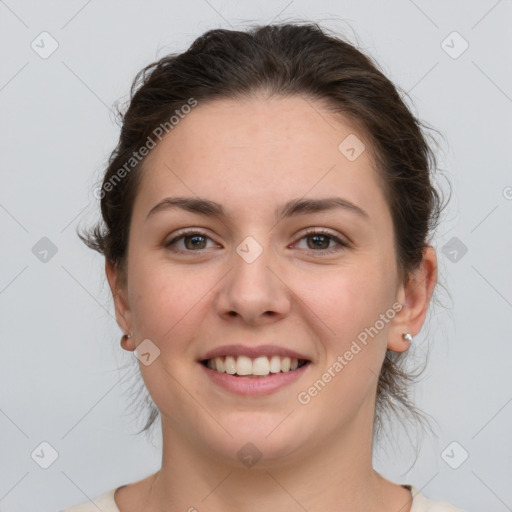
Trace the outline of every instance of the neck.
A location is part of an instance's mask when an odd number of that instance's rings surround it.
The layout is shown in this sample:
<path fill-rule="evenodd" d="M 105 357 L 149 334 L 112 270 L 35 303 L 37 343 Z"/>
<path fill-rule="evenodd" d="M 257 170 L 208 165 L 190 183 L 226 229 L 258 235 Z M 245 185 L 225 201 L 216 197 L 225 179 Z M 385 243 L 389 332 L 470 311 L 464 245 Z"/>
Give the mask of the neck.
<path fill-rule="evenodd" d="M 363 422 L 359 421 L 331 437 L 319 440 L 316 445 L 279 461 L 263 459 L 250 468 L 241 468 L 239 464 L 220 459 L 213 454 L 206 454 L 206 448 L 200 448 L 184 435 L 180 435 L 162 418 L 163 449 L 162 466 L 155 478 L 145 511 L 168 511 L 180 510 L 193 511 L 254 512 L 262 510 L 306 510 L 310 512 L 336 510 L 340 512 L 373 511 L 387 510 L 387 504 L 393 501 L 402 512 L 406 512 L 410 493 L 404 489 L 382 478 L 372 467 L 372 449 L 373 415 Z"/>

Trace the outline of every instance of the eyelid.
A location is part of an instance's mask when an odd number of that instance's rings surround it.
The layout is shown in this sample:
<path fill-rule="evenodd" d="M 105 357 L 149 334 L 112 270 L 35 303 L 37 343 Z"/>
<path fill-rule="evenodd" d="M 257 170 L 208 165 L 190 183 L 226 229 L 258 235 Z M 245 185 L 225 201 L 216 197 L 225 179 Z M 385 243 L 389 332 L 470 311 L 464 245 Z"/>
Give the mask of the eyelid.
<path fill-rule="evenodd" d="M 164 242 L 163 245 L 166 248 L 180 240 L 188 236 L 195 236 L 193 235 L 201 236 L 210 240 L 216 243 L 210 235 L 202 228 L 185 228 L 185 229 L 174 234 L 170 240 Z M 186 251 L 178 249 L 177 252 L 189 252 L 187 253 L 198 252 L 198 253 L 201 251 L 192 251 L 188 250 Z M 204 249 L 200 250 L 204 252 Z"/>
<path fill-rule="evenodd" d="M 306 251 L 315 253 L 324 254 L 330 254 L 334 252 L 338 252 L 343 249 L 351 248 L 353 246 L 352 242 L 348 240 L 345 236 L 339 234 L 326 228 L 319 228 L 311 227 L 302 232 L 298 241 L 299 242 L 304 238 L 308 236 L 317 235 L 326 236 L 338 244 L 338 247 L 334 247 L 329 249 L 322 250 L 306 249 Z"/>
<path fill-rule="evenodd" d="M 303 237 L 310 234 L 322 234 L 330 236 L 333 238 L 338 239 L 342 242 L 348 245 L 352 244 L 347 237 L 335 231 L 331 230 L 327 228 L 315 227 L 310 227 L 305 229 L 305 231 L 300 236 Z"/>

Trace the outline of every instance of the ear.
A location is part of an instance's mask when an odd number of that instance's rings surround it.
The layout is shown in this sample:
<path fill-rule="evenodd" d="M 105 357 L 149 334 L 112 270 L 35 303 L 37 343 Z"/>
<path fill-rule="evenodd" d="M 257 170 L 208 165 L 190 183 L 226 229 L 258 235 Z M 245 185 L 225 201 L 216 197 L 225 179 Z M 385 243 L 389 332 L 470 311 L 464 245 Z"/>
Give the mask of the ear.
<path fill-rule="evenodd" d="M 125 280 L 121 279 L 120 274 L 120 270 L 115 267 L 112 262 L 106 260 L 105 269 L 107 278 L 113 298 L 115 307 L 116 320 L 123 333 L 130 333 L 132 324 L 131 319 L 131 312 L 128 299 L 127 289 L 125 284 Z M 130 337 L 129 339 L 123 338 L 122 347 L 126 350 L 133 351 L 136 347 L 134 343 L 134 338 Z"/>
<path fill-rule="evenodd" d="M 387 348 L 393 351 L 402 352 L 409 348 L 410 342 L 403 339 L 403 334 L 408 333 L 413 337 L 419 333 L 424 322 L 428 309 L 431 297 L 437 281 L 437 259 L 435 251 L 432 246 L 427 246 L 423 251 L 423 257 L 419 266 L 410 274 L 408 284 L 401 284 L 397 294 L 397 301 L 402 305 L 402 309 L 396 314 L 392 321 Z"/>

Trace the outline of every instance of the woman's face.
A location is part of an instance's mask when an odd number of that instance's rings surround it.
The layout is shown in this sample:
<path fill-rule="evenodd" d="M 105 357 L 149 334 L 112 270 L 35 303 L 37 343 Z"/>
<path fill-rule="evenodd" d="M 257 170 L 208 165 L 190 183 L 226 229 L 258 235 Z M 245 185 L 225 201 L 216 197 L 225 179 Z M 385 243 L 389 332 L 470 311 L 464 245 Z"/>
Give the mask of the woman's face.
<path fill-rule="evenodd" d="M 397 313 L 405 296 L 397 271 L 391 214 L 363 136 L 315 102 L 299 97 L 217 101 L 197 105 L 147 156 L 130 226 L 126 289 L 115 299 L 119 323 L 134 334 L 131 343 L 143 344 L 141 370 L 147 389 L 161 413 L 164 434 L 208 456 L 228 462 L 250 456 L 291 461 L 342 439 L 368 435 L 372 426 L 376 385 L 386 349 L 404 350 L 408 346 L 401 338 L 404 311 Z M 208 369 L 203 360 L 216 353 L 230 369 L 267 373 L 266 356 L 273 371 L 269 376 L 236 376 Z M 169 197 L 216 203 L 198 211 L 162 203 Z M 286 354 L 308 363 L 288 373 Z M 314 200 L 339 199 L 328 208 L 315 208 Z M 194 232 L 182 238 L 183 231 Z"/>

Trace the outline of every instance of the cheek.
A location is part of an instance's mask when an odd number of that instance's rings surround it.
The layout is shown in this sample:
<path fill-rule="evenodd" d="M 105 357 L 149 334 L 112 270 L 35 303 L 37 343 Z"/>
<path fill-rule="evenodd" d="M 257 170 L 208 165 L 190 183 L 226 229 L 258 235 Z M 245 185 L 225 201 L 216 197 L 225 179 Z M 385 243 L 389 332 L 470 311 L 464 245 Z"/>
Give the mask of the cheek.
<path fill-rule="evenodd" d="M 317 317 L 317 325 L 325 335 L 324 342 L 328 351 L 341 350 L 361 333 L 366 328 L 373 326 L 380 316 L 390 309 L 393 303 L 395 283 L 394 278 L 388 267 L 383 267 L 374 260 L 369 258 L 365 262 L 362 257 L 359 261 L 336 268 L 332 267 L 315 275 L 303 273 L 299 279 L 295 279 L 293 288 L 295 293 L 308 307 Z"/>
<path fill-rule="evenodd" d="M 375 391 L 381 367 L 386 350 L 388 329 L 395 312 L 392 308 L 394 300 L 392 281 L 383 277 L 384 273 L 372 271 L 370 267 L 339 270 L 325 280 L 323 288 L 308 296 L 305 287 L 301 293 L 308 298 L 308 305 L 321 318 L 322 334 L 319 338 L 323 349 L 323 353 L 315 372 L 297 398 L 299 404 L 313 416 L 321 416 L 325 418 L 325 429 L 329 425 L 333 428 L 342 424 L 349 418 L 354 416 L 358 408 L 368 401 Z M 326 408 L 330 411 L 330 415 L 325 415 Z"/>
<path fill-rule="evenodd" d="M 190 351 L 193 347 L 193 340 L 199 324 L 197 316 L 202 304 L 201 299 L 205 300 L 206 284 L 198 277 L 188 276 L 181 270 L 151 259 L 147 256 L 138 258 L 134 255 L 131 260 L 132 266 L 129 270 L 130 296 L 134 323 L 136 327 L 138 342 L 149 338 L 158 348 L 159 354 L 149 365 L 139 364 L 140 371 L 146 387 L 152 399 L 160 411 L 171 417 L 177 418 L 187 416 L 195 416 L 190 420 L 199 424 L 204 419 L 200 409 L 190 408 L 190 393 L 197 395 L 198 391 L 185 384 L 189 378 L 188 374 L 190 367 L 182 362 L 191 359 Z M 181 428 L 179 421 L 175 428 Z"/>
<path fill-rule="evenodd" d="M 133 318 L 138 330 L 139 337 L 148 338 L 158 345 L 161 350 L 166 349 L 165 340 L 173 339 L 172 347 L 177 348 L 184 332 L 194 315 L 195 307 L 199 305 L 205 293 L 204 288 L 193 274 L 188 275 L 180 269 L 147 257 L 138 257 L 134 255 L 129 273 L 130 293 Z"/>

